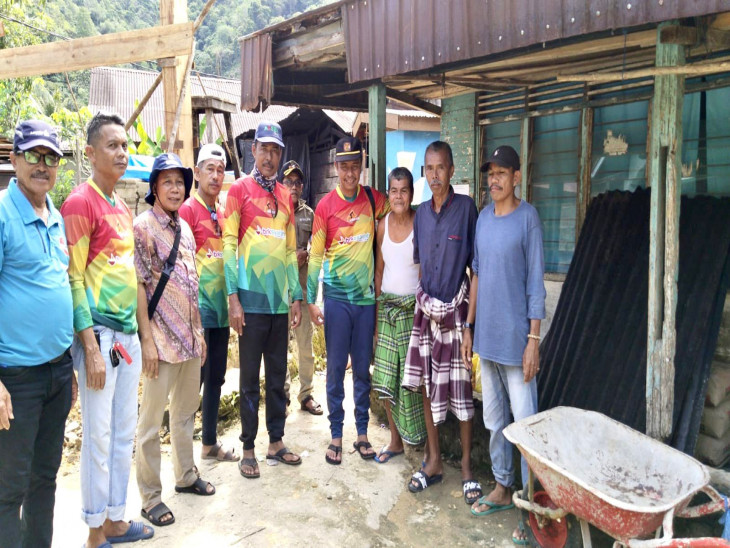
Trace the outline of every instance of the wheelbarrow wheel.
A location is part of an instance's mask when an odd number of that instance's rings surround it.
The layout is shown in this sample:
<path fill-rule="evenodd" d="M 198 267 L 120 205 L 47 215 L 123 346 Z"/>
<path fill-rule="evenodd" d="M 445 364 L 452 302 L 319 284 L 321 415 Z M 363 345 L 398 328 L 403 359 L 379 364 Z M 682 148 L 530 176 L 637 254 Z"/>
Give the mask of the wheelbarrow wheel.
<path fill-rule="evenodd" d="M 559 520 L 553 520 L 542 517 L 526 510 L 521 510 L 521 520 L 529 546 L 544 548 L 581 548 L 583 544 L 580 525 L 577 519 L 570 514 Z M 543 490 L 534 493 L 535 502 L 545 507 L 554 509 L 558 507 Z"/>

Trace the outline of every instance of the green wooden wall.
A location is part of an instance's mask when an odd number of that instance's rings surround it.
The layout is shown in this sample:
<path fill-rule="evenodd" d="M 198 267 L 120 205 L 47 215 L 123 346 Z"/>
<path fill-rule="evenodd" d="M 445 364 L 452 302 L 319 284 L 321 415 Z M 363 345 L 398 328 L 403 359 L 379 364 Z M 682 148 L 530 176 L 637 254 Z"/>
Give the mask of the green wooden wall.
<path fill-rule="evenodd" d="M 451 145 L 454 158 L 455 172 L 451 184 L 470 184 L 470 195 L 475 196 L 475 182 L 477 178 L 480 160 L 479 147 L 479 127 L 476 120 L 477 106 L 477 93 L 472 93 L 444 99 L 442 103 L 441 130 L 441 138 Z"/>

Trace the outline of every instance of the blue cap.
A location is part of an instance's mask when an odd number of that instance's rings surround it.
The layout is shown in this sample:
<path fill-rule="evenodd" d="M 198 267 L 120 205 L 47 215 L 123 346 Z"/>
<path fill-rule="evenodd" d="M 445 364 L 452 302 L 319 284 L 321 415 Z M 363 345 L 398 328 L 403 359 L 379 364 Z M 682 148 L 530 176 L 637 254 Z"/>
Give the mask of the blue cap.
<path fill-rule="evenodd" d="M 24 151 L 29 150 L 37 146 L 44 146 L 52 150 L 60 156 L 63 156 L 58 139 L 58 133 L 53 127 L 46 123 L 39 120 L 27 120 L 19 123 L 15 128 L 14 141 L 13 145 L 15 150 Z"/>
<path fill-rule="evenodd" d="M 159 175 L 163 171 L 173 169 L 180 169 L 184 175 L 185 193 L 185 200 L 189 197 L 192 186 L 193 178 L 193 173 L 192 169 L 184 167 L 179 157 L 173 153 L 163 153 L 155 158 L 152 169 L 150 173 L 149 184 L 149 188 L 144 200 L 153 207 L 155 201 L 155 197 L 153 193 L 153 188 Z"/>
<path fill-rule="evenodd" d="M 263 143 L 275 143 L 284 148 L 282 129 L 278 123 L 267 121 L 263 121 L 259 123 L 256 131 L 254 140 Z"/>

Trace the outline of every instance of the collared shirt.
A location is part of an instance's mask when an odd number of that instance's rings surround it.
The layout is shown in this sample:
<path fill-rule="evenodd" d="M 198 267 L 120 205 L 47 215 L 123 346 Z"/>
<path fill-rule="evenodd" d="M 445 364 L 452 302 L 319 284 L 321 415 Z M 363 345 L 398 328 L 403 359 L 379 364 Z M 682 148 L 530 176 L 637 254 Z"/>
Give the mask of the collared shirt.
<path fill-rule="evenodd" d="M 10 182 L 7 192 L 0 196 L 0 367 L 40 365 L 59 356 L 71 345 L 73 334 L 73 308 L 67 270 L 69 257 L 62 217 L 47 196 L 46 203 L 49 213 L 47 223 L 38 217 L 31 204 L 18 187 L 17 181 L 14 177 Z"/>
<path fill-rule="evenodd" d="M 235 182 L 227 193 L 223 242 L 226 281 L 228 294 L 238 293 L 244 312 L 263 314 L 288 314 L 290 301 L 302 300 L 301 288 L 297 278 L 296 237 L 292 200 L 289 191 L 278 181 L 272 192 L 267 191 L 249 175 Z"/>
<path fill-rule="evenodd" d="M 451 302 L 457 293 L 466 274 L 466 267 L 471 265 L 473 254 L 474 235 L 478 213 L 477 209 L 471 197 L 455 193 L 452 186 L 438 214 L 434 209 L 432 200 L 422 203 L 417 209 L 414 221 L 413 253 L 414 263 L 420 264 L 421 284 L 426 294 L 443 302 Z"/>
<path fill-rule="evenodd" d="M 222 237 L 222 225 L 223 221 L 222 210 L 209 208 L 196 191 L 179 209 L 179 215 L 191 226 L 196 244 L 196 263 L 199 279 L 199 304 L 203 328 L 213 328 L 228 327 L 228 303 L 225 282 Z"/>
<path fill-rule="evenodd" d="M 144 285 L 148 303 L 151 299 L 160 280 L 163 267 L 169 256 L 174 243 L 176 222 L 180 223 L 181 235 L 174 269 L 166 285 L 150 322 L 153 339 L 157 348 L 159 359 L 169 363 L 176 363 L 202 356 L 203 331 L 198 306 L 198 278 L 195 261 L 195 241 L 192 231 L 186 221 L 177 215 L 174 222 L 156 201 L 152 209 L 141 214 L 134 220 L 135 264 L 139 282 Z"/>
<path fill-rule="evenodd" d="M 74 306 L 74 328 L 78 332 L 98 324 L 129 334 L 137 332 L 136 312 L 137 308 L 137 282 L 134 265 L 134 239 L 131 212 L 123 200 L 115 192 L 108 198 L 90 178 L 89 180 L 74 189 L 61 208 L 65 224 L 70 256 L 69 275 Z"/>
<path fill-rule="evenodd" d="M 300 199 L 295 209 L 296 238 L 297 242 L 297 251 L 307 249 L 311 238 L 314 215 L 314 211 L 304 202 L 306 201 Z M 306 300 L 308 260 L 299 268 L 299 280 L 303 295 L 303 300 Z"/>
<path fill-rule="evenodd" d="M 323 283 L 325 297 L 357 305 L 370 305 L 375 303 L 374 288 L 374 267 L 373 244 L 375 236 L 373 210 L 366 192 L 359 185 L 354 200 L 347 200 L 338 186 L 318 203 L 315 213 L 308 271 L 307 299 L 309 303 L 316 303 L 320 268 L 323 268 Z M 385 195 L 374 189 L 372 191 L 375 204 L 375 219 L 381 219 L 389 211 L 390 207 Z"/>

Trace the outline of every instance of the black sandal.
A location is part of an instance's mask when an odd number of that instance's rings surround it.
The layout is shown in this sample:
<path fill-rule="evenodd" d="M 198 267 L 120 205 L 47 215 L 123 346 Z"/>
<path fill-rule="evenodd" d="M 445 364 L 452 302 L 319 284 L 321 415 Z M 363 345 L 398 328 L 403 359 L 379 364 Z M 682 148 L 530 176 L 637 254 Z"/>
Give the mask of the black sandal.
<path fill-rule="evenodd" d="M 363 460 L 370 460 L 375 458 L 376 454 L 375 452 L 371 453 L 365 453 L 360 449 L 372 449 L 372 445 L 366 441 L 360 441 L 352 444 L 353 446 Z"/>
<path fill-rule="evenodd" d="M 162 502 L 159 503 L 148 511 L 144 509 L 141 510 L 141 516 L 154 525 L 161 527 L 173 524 L 175 522 L 175 518 L 171 510 Z M 161 521 L 161 518 L 167 514 L 171 515 L 171 519 L 165 521 Z"/>
<path fill-rule="evenodd" d="M 210 482 L 205 481 L 198 477 L 194 483 L 188 486 L 184 487 L 175 486 L 175 491 L 178 493 L 186 493 L 198 495 L 203 496 L 210 496 L 216 493 L 215 488 Z M 214 488 L 210 492 L 207 490 L 208 486 Z"/>
<path fill-rule="evenodd" d="M 325 454 L 325 459 L 327 463 L 334 465 L 340 465 L 342 461 L 341 460 L 342 447 L 332 444 L 328 445 L 328 449 L 334 452 L 336 456 L 340 454 L 340 460 L 336 460 Z"/>

